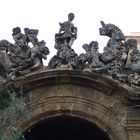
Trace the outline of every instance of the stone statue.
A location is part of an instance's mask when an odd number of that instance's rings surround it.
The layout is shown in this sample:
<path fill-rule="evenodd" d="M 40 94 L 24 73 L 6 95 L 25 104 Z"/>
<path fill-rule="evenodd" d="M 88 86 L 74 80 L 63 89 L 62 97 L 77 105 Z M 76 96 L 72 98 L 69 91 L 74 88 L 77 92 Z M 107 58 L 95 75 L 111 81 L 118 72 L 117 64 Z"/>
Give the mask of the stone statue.
<path fill-rule="evenodd" d="M 140 53 L 138 49 L 137 48 L 133 48 L 133 49 L 130 54 L 132 63 L 131 66 L 130 64 L 131 68 L 132 74 L 131 73 L 128 77 L 128 79 L 131 85 L 140 86 Z"/>
<path fill-rule="evenodd" d="M 125 37 L 121 30 L 116 26 L 113 24 L 105 24 L 102 20 L 101 23 L 102 27 L 98 29 L 100 30 L 99 31 L 100 35 L 107 36 L 110 38 L 108 42 L 106 47 L 108 47 L 105 49 L 110 49 L 110 51 L 115 48 L 118 48 L 122 46 L 123 42 L 125 39 Z"/>
<path fill-rule="evenodd" d="M 128 39 L 125 43 L 124 45 L 126 49 L 127 56 L 126 65 L 128 65 L 132 64 L 131 57 L 131 55 L 130 55 L 133 50 L 133 49 L 137 48 L 137 43 L 136 39 Z"/>
<path fill-rule="evenodd" d="M 101 23 L 102 27 L 100 28 L 99 29 L 100 35 L 107 36 L 110 38 L 105 48 L 104 47 L 104 52 L 100 55 L 100 59 L 104 64 L 108 66 L 109 70 L 108 68 L 108 74 L 112 76 L 114 76 L 116 77 L 121 70 L 125 65 L 125 62 L 127 58 L 126 49 L 124 45 L 125 36 L 124 35 L 120 29 L 116 26 L 113 24 L 105 24 L 102 20 Z"/>
<path fill-rule="evenodd" d="M 43 66 L 42 59 L 47 59 L 47 57 L 46 57 L 49 53 L 49 49 L 45 46 L 45 42 L 43 40 L 39 42 L 37 38 L 38 32 L 38 30 L 30 29 L 26 28 L 24 29 L 25 33 L 26 34 L 21 33 L 21 31 L 20 27 L 15 27 L 17 28 L 13 28 L 13 32 L 12 35 L 15 42 L 14 44 L 11 43 L 6 40 L 1 40 L 0 43 L 0 52 L 3 53 L 2 51 L 5 51 L 5 56 L 7 62 L 8 60 L 8 63 L 3 64 L 1 63 L 3 67 L 3 70 L 4 68 L 6 72 L 5 76 L 6 74 L 7 79 L 13 79 L 15 76 L 25 74 L 32 71 L 36 70 L 42 67 Z M 33 47 L 31 47 L 30 48 L 29 43 L 32 43 Z M 6 77 L 2 74 L 3 76 L 1 77 Z"/>
<path fill-rule="evenodd" d="M 101 58 L 104 63 L 106 63 L 110 62 L 114 60 L 116 56 L 114 55 L 124 49 L 124 43 L 125 37 L 121 30 L 116 26 L 113 24 L 105 24 L 102 20 L 101 23 L 102 27 L 98 29 L 100 30 L 99 31 L 100 35 L 107 36 L 110 38 L 105 48 L 104 47 L 104 52 Z"/>
<path fill-rule="evenodd" d="M 72 22 L 74 19 L 74 15 L 73 13 L 69 13 L 68 16 L 68 21 L 66 21 L 63 23 L 59 23 L 60 26 L 59 33 L 55 35 L 56 46 L 58 44 L 65 44 L 71 46 L 72 46 L 73 42 L 77 37 L 77 29 Z"/>
<path fill-rule="evenodd" d="M 72 22 L 74 18 L 74 14 L 69 12 L 68 16 L 68 20 L 62 23 L 59 23 L 60 27 L 59 32 L 55 34 L 55 44 L 54 46 L 57 51 L 56 55 L 52 57 L 48 64 L 48 69 L 71 69 L 85 71 L 87 70 L 94 73 L 100 73 L 109 78 L 117 80 L 118 82 L 122 82 L 131 86 L 135 86 L 140 87 L 140 53 L 137 47 L 137 41 L 134 39 L 129 39 L 125 41 L 125 37 L 121 30 L 117 26 L 113 24 L 105 24 L 102 20 L 101 23 L 102 27 L 98 29 L 101 35 L 110 37 L 109 38 L 108 42 L 104 48 L 103 53 L 99 53 L 98 41 L 92 41 L 88 44 L 85 44 L 81 47 L 86 51 L 78 56 L 72 47 L 73 42 L 77 37 L 77 29 Z M 20 27 L 15 27 L 12 31 L 12 35 L 14 42 L 13 44 L 6 40 L 0 40 L 0 78 L 4 79 L 5 82 L 12 80 L 17 76 L 23 75 L 33 71 L 38 70 L 43 67 L 42 59 L 47 59 L 47 55 L 49 54 L 49 50 L 44 40 L 40 41 L 38 39 L 38 30 L 34 29 L 25 28 L 23 34 Z M 5 88 L 5 83 L 4 86 L 1 86 L 0 91 L 4 92 Z"/>
<path fill-rule="evenodd" d="M 74 18 L 74 14 L 73 13 L 69 13 L 68 16 L 68 21 L 64 22 L 65 23 L 60 23 L 60 26 L 59 33 L 55 34 L 55 49 L 57 49 L 57 53 L 50 61 L 48 65 L 48 68 L 52 69 L 62 67 L 70 68 L 71 69 L 75 69 L 77 67 L 78 57 L 78 56 L 71 47 L 73 43 L 73 42 L 77 37 L 77 28 L 75 27 L 74 26 L 72 22 Z"/>
<path fill-rule="evenodd" d="M 38 39 L 37 36 L 39 31 L 37 29 L 33 29 L 25 28 L 24 30 L 26 37 L 27 42 L 29 43 L 30 41 L 34 46 L 38 43 Z"/>
<path fill-rule="evenodd" d="M 83 48 L 86 52 L 85 54 L 80 54 L 79 59 L 79 64 L 82 69 L 86 68 L 90 68 L 91 70 L 93 69 L 100 68 L 105 66 L 101 61 L 100 63 L 99 57 L 100 53 L 99 55 L 98 48 L 99 50 L 98 46 L 98 42 L 97 41 L 93 41 L 89 44 L 85 44 L 82 46 Z"/>
<path fill-rule="evenodd" d="M 137 41 L 134 39 L 128 39 L 124 44 L 124 46 L 125 50 L 121 53 L 123 53 L 120 60 L 124 60 L 120 62 L 123 62 L 123 65 L 121 66 L 119 71 L 117 71 L 117 75 L 116 73 L 118 79 L 120 79 L 118 80 L 127 84 L 132 85 L 132 78 L 134 82 L 133 75 L 134 77 L 134 72 L 135 70 L 133 68 L 134 63 L 133 58 L 134 55 L 135 57 L 134 53 L 135 55 L 135 51 L 133 50 L 137 50 Z"/>
<path fill-rule="evenodd" d="M 121 82 L 123 82 L 132 86 L 140 86 L 140 53 L 138 49 L 137 48 L 137 41 L 134 39 L 128 39 L 125 43 L 124 40 L 125 38 L 121 30 L 116 26 L 112 24 L 105 24 L 102 20 L 101 22 L 102 28 L 99 29 L 100 33 L 100 35 L 105 35 L 109 37 L 111 37 L 110 38 L 105 48 L 104 47 L 104 52 L 101 54 L 99 59 L 107 66 L 108 66 L 108 74 Z"/>

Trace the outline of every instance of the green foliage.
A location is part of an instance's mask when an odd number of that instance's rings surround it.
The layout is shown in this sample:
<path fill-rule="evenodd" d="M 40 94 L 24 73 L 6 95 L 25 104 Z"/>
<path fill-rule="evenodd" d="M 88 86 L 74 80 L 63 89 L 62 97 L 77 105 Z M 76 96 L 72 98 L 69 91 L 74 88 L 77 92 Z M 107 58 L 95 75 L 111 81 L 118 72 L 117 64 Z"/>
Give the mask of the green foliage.
<path fill-rule="evenodd" d="M 27 111 L 27 107 L 22 96 L 22 94 L 19 96 L 17 96 L 16 92 L 11 92 L 13 93 L 9 93 L 10 101 L 8 102 L 4 100 L 1 99 L 0 102 L 1 106 L 0 111 L 0 140 L 24 140 L 24 136 L 22 134 L 22 130 L 18 130 L 20 129 L 16 128 L 16 124 L 30 117 L 31 113 L 32 112 Z M 10 137 L 6 138 L 5 135 L 7 132 L 7 130 L 11 131 Z M 32 96 L 30 93 L 29 98 L 30 101 L 32 97 Z"/>
<path fill-rule="evenodd" d="M 22 135 L 22 130 L 18 130 L 20 129 L 16 130 L 15 130 L 14 134 L 13 132 L 10 138 L 7 139 L 9 140 L 25 140 L 24 135 Z M 3 140 L 3 139 L 2 138 L 2 140 Z"/>
<path fill-rule="evenodd" d="M 4 108 L 8 107 L 9 103 L 7 100 L 0 98 L 0 109 L 4 109 Z"/>

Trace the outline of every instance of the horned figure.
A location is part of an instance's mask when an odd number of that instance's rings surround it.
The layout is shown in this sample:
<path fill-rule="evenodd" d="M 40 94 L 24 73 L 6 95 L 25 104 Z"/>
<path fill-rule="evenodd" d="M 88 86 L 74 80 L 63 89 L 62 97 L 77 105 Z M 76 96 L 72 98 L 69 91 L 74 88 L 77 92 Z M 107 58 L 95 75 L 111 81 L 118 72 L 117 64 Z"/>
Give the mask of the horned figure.
<path fill-rule="evenodd" d="M 104 47 L 104 52 L 100 55 L 100 59 L 104 64 L 108 66 L 108 74 L 114 77 L 116 77 L 121 71 L 121 70 L 125 65 L 125 64 L 127 57 L 126 49 L 124 45 L 125 36 L 124 35 L 122 32 L 116 25 L 112 24 L 105 24 L 102 20 L 101 23 L 102 27 L 100 28 L 99 29 L 100 35 L 107 36 L 110 38 L 105 48 Z"/>
<path fill-rule="evenodd" d="M 102 20 L 101 23 L 102 27 L 100 28 L 99 29 L 100 35 L 107 36 L 110 38 L 105 49 L 109 49 L 111 50 L 115 48 L 119 49 L 123 44 L 123 42 L 125 39 L 125 37 L 121 30 L 116 26 L 113 24 L 105 24 Z"/>

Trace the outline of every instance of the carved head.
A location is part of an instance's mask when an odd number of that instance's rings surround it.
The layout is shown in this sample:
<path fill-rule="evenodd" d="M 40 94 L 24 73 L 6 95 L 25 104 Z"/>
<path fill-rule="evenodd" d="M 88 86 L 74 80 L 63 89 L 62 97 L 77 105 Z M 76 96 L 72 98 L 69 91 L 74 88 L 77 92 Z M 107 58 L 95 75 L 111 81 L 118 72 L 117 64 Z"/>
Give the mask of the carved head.
<path fill-rule="evenodd" d="M 39 49 L 35 49 L 35 53 L 39 55 L 41 59 L 42 58 L 47 59 L 47 56 L 50 52 L 47 46 L 46 45 L 45 41 L 43 40 L 37 43 L 37 44 L 38 48 Z M 33 47 L 33 48 L 37 48 L 37 47 Z"/>
<path fill-rule="evenodd" d="M 20 27 L 17 27 L 13 28 L 13 31 L 12 36 L 14 36 L 21 33 L 21 31 Z"/>
<path fill-rule="evenodd" d="M 1 40 L 0 43 L 0 50 L 3 50 L 1 51 L 5 50 L 7 53 L 10 49 L 11 50 L 12 45 L 9 41 L 5 40 Z"/>
<path fill-rule="evenodd" d="M 125 37 L 121 30 L 116 26 L 113 24 L 105 24 L 102 20 L 101 23 L 102 27 L 98 29 L 100 30 L 99 31 L 100 35 L 108 36 L 108 37 L 112 38 L 117 41 L 120 41 L 125 39 Z"/>
<path fill-rule="evenodd" d="M 98 51 L 99 47 L 98 46 L 98 42 L 96 41 L 92 41 L 89 45 L 91 46 L 92 50 Z"/>
<path fill-rule="evenodd" d="M 135 61 L 140 60 L 140 53 L 138 49 L 137 48 L 133 48 L 131 54 L 130 52 L 131 59 L 134 63 L 134 61 L 137 62 Z"/>
<path fill-rule="evenodd" d="M 108 28 L 106 24 L 102 21 L 100 21 L 100 22 L 102 26 L 103 27 L 99 28 L 99 31 L 100 35 L 108 36 L 111 37 L 110 33 L 111 35 L 111 32 L 109 28 Z"/>
<path fill-rule="evenodd" d="M 27 44 L 26 38 L 24 34 L 21 33 L 21 31 L 20 27 L 15 27 L 14 29 L 13 27 L 13 31 L 12 35 L 14 40 L 18 46 L 26 46 Z"/>
<path fill-rule="evenodd" d="M 38 41 L 37 36 L 39 31 L 35 29 L 33 29 L 25 28 L 24 30 L 26 37 L 27 35 L 28 42 L 33 42 L 31 43 L 36 44 Z"/>
<path fill-rule="evenodd" d="M 137 48 L 137 40 L 135 39 L 128 39 L 125 43 L 125 47 L 128 51 L 130 48 Z"/>
<path fill-rule="evenodd" d="M 91 46 L 87 45 L 89 44 L 84 44 L 82 47 L 86 52 L 91 51 Z"/>
<path fill-rule="evenodd" d="M 13 31 L 12 35 L 14 40 L 17 42 L 17 40 L 21 39 L 22 37 L 21 31 L 20 27 L 17 27 L 13 28 L 12 32 Z"/>
<path fill-rule="evenodd" d="M 68 20 L 73 21 L 74 17 L 74 14 L 73 13 L 69 13 L 68 16 Z"/>
<path fill-rule="evenodd" d="M 33 35 L 37 36 L 38 34 L 38 30 L 36 29 L 32 29 L 26 28 L 24 29 L 25 33 L 25 34 L 29 35 Z"/>

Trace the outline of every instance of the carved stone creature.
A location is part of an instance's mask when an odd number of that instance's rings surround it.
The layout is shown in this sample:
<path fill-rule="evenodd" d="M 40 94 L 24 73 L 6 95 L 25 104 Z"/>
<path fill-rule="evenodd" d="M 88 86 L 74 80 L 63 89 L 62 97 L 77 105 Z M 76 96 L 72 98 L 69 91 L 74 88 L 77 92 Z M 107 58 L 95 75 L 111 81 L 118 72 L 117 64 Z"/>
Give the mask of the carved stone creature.
<path fill-rule="evenodd" d="M 38 42 L 38 37 L 37 39 L 38 33 L 39 31 L 37 29 L 33 29 L 25 28 L 24 31 L 27 38 L 26 39 L 28 43 L 30 42 L 35 46 Z"/>
<path fill-rule="evenodd" d="M 104 52 L 101 58 L 104 63 L 108 63 L 114 60 L 115 58 L 115 54 L 117 53 L 125 47 L 123 47 L 124 45 L 123 41 L 125 40 L 125 37 L 121 30 L 116 26 L 113 24 L 105 24 L 102 20 L 101 23 L 102 27 L 98 29 L 100 30 L 99 31 L 100 35 L 107 36 L 110 38 L 105 48 L 104 47 L 105 55 Z M 108 53 L 106 56 L 106 52 Z"/>
<path fill-rule="evenodd" d="M 133 64 L 133 59 L 134 53 L 135 51 L 133 50 L 137 50 L 137 41 L 134 39 L 129 39 L 125 42 L 124 47 L 125 47 L 125 51 L 123 51 L 122 59 L 123 57 L 124 59 L 122 60 L 126 60 L 122 62 L 126 63 L 119 68 L 121 68 L 119 72 L 117 72 L 117 78 L 121 81 L 130 85 L 132 85 L 132 80 L 134 75 Z"/>
<path fill-rule="evenodd" d="M 110 38 L 108 42 L 106 47 L 109 47 L 105 49 L 111 49 L 111 50 L 115 48 L 119 49 L 119 47 L 121 47 L 123 43 L 122 41 L 126 40 L 125 39 L 125 37 L 121 30 L 116 26 L 113 24 L 105 24 L 102 20 L 101 23 L 102 27 L 98 29 L 100 30 L 99 31 L 100 35 L 107 36 Z"/>
<path fill-rule="evenodd" d="M 135 39 L 129 39 L 125 42 L 124 46 L 125 45 L 127 56 L 126 65 L 132 64 L 131 57 L 131 53 L 133 50 L 133 49 L 137 48 L 137 40 Z"/>
<path fill-rule="evenodd" d="M 131 55 L 131 59 L 132 63 L 131 65 L 131 69 L 133 73 L 134 74 L 129 75 L 128 79 L 129 79 L 130 84 L 133 85 L 140 86 L 140 53 L 138 49 L 137 48 L 133 48 L 133 49 L 130 55 Z"/>
<path fill-rule="evenodd" d="M 108 66 L 109 70 L 108 71 L 109 74 L 113 76 L 117 76 L 118 74 L 125 65 L 126 57 L 127 59 L 126 48 L 124 47 L 124 43 L 125 37 L 121 30 L 116 26 L 113 24 L 105 24 L 102 20 L 101 23 L 102 27 L 100 28 L 99 29 L 100 35 L 107 36 L 110 38 L 105 48 L 104 47 L 104 51 L 103 54 L 100 55 L 100 59 L 104 64 Z"/>
<path fill-rule="evenodd" d="M 78 57 L 78 56 L 74 51 L 69 45 L 60 45 L 58 49 L 57 50 L 57 54 L 54 56 L 53 56 L 48 65 L 49 70 L 50 69 L 53 69 L 63 67 L 74 69 L 77 67 Z"/>
<path fill-rule="evenodd" d="M 98 43 L 97 41 L 93 41 L 89 44 L 85 44 L 81 47 L 83 47 L 84 50 L 85 48 L 86 53 L 80 54 L 79 59 L 79 65 L 81 66 L 78 66 L 82 69 L 86 68 L 90 68 L 92 70 L 98 68 L 102 68 L 106 66 L 99 60 L 99 55 L 100 55 L 98 51 Z"/>
<path fill-rule="evenodd" d="M 56 68 L 63 67 L 74 69 L 77 67 L 78 57 L 78 56 L 71 47 L 74 41 L 77 37 L 77 28 L 75 27 L 74 26 L 72 22 L 74 18 L 74 14 L 72 13 L 71 12 L 68 16 L 68 21 L 64 22 L 65 23 L 60 23 L 60 27 L 59 34 L 58 32 L 55 36 L 55 49 L 57 49 L 57 54 L 54 56 L 53 57 L 50 61 L 48 65 L 48 68 L 52 69 Z"/>
<path fill-rule="evenodd" d="M 49 49 L 45 46 L 45 42 L 43 40 L 39 42 L 37 38 L 38 30 L 30 29 L 26 28 L 24 29 L 25 33 L 26 34 L 21 33 L 21 29 L 18 27 L 17 27 L 13 29 L 13 33 L 12 35 L 15 42 L 16 43 L 12 44 L 6 40 L 4 40 L 0 41 L 0 51 L 6 50 L 5 51 L 6 57 L 9 61 L 9 64 L 6 63 L 2 66 L 4 67 L 6 71 L 7 79 L 13 79 L 10 77 L 14 77 L 16 75 L 26 74 L 27 73 L 40 68 L 43 66 L 42 59 L 46 59 L 46 55 L 50 54 L 49 53 Z M 32 43 L 33 47 L 31 47 L 30 48 L 29 43 Z"/>

